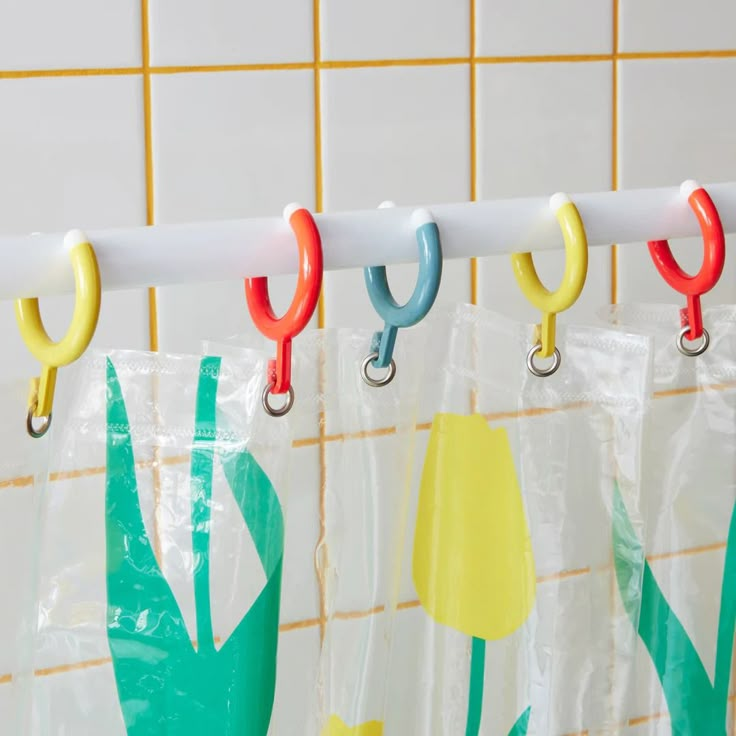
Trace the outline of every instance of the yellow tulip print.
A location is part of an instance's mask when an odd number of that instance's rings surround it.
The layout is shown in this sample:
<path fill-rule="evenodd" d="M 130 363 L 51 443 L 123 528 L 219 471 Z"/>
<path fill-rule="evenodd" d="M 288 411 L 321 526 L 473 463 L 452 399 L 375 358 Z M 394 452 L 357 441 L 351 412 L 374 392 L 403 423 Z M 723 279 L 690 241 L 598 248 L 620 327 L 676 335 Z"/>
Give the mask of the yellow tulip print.
<path fill-rule="evenodd" d="M 473 637 L 466 736 L 477 734 L 480 728 L 485 660 L 485 641 L 506 638 L 523 625 L 533 608 L 536 591 L 536 575 L 529 530 L 508 436 L 504 428 L 491 429 L 481 415 L 437 414 L 433 422 L 420 486 L 413 556 L 413 578 L 423 609 L 436 621 Z M 512 733 L 526 734 L 528 711 L 515 728 Z"/>
<path fill-rule="evenodd" d="M 530 536 L 507 434 L 504 428 L 491 429 L 483 417 L 440 414 L 434 418 L 421 481 L 413 559 L 413 578 L 423 607 L 433 619 L 469 635 L 486 640 L 497 640 L 510 635 L 524 623 L 532 609 L 535 598 L 535 571 Z"/>
<path fill-rule="evenodd" d="M 321 736 L 383 736 L 383 726 L 382 722 L 374 720 L 350 727 L 337 715 L 332 715 L 322 732 Z"/>

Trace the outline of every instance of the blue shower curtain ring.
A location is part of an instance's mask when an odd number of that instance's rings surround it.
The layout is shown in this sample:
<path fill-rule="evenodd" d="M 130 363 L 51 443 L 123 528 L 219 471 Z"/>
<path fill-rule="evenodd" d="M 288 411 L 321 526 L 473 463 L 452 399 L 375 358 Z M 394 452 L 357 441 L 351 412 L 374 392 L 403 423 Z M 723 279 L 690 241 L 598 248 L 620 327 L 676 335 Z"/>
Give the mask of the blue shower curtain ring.
<path fill-rule="evenodd" d="M 386 268 L 380 265 L 363 269 L 369 297 L 374 308 L 385 323 L 383 330 L 374 334 L 370 353 L 361 365 L 361 376 L 366 383 L 373 387 L 385 386 L 392 381 L 396 373 L 396 366 L 393 355 L 398 329 L 416 325 L 429 313 L 436 299 L 440 286 L 442 270 L 442 250 L 439 229 L 431 213 L 426 209 L 417 209 L 411 214 L 419 252 L 419 272 L 416 286 L 411 297 L 403 306 L 398 304 L 391 293 L 387 278 Z M 368 374 L 368 368 L 387 369 L 386 373 L 378 379 Z M 381 207 L 394 206 L 390 203 L 385 203 Z"/>

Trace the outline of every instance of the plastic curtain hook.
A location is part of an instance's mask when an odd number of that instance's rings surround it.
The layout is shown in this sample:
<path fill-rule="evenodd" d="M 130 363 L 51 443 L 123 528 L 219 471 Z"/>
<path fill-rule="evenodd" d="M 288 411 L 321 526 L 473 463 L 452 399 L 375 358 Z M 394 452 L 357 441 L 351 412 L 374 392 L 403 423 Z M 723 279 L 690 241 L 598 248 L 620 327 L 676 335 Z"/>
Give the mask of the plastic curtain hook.
<path fill-rule="evenodd" d="M 679 266 L 670 249 L 667 240 L 649 241 L 648 248 L 656 268 L 668 284 L 677 291 L 687 297 L 687 307 L 681 310 L 681 327 L 677 339 L 677 347 L 682 354 L 691 357 L 701 355 L 708 348 L 710 341 L 709 332 L 703 327 L 701 301 L 701 296 L 709 291 L 716 285 L 723 271 L 725 260 L 725 237 L 723 227 L 716 207 L 705 189 L 692 180 L 687 180 L 680 187 L 681 194 L 686 197 L 699 222 L 703 238 L 704 256 L 701 268 L 696 275 L 690 276 Z M 685 345 L 685 340 L 691 341 L 702 340 L 698 346 L 690 348 Z"/>
<path fill-rule="evenodd" d="M 416 325 L 429 313 L 436 299 L 440 287 L 443 261 L 439 229 L 431 213 L 426 208 L 413 211 L 412 219 L 419 251 L 419 271 L 416 286 L 410 299 L 402 306 L 395 301 L 388 284 L 386 269 L 383 265 L 363 269 L 369 297 L 374 308 L 385 323 L 383 330 L 375 333 L 371 345 L 371 351 L 361 365 L 361 377 L 370 387 L 381 387 L 389 384 L 396 375 L 396 366 L 393 355 L 398 329 Z M 369 367 L 388 370 L 381 378 L 372 377 L 368 371 Z M 391 207 L 392 203 L 383 203 L 381 207 Z"/>
<path fill-rule="evenodd" d="M 99 269 L 95 253 L 85 234 L 78 230 L 68 232 L 63 242 L 69 253 L 75 280 L 75 305 L 70 326 L 65 336 L 58 342 L 53 342 L 44 327 L 37 298 L 22 298 L 15 301 L 15 312 L 20 334 L 27 348 L 42 365 L 41 375 L 31 381 L 26 427 L 29 435 L 34 438 L 42 437 L 50 429 L 52 418 L 52 408 L 58 368 L 71 363 L 78 359 L 87 348 L 94 334 L 98 322 L 101 300 L 101 286 Z M 38 427 L 34 426 L 34 418 L 43 419 Z"/>
<path fill-rule="evenodd" d="M 263 335 L 277 343 L 276 359 L 269 361 L 268 372 L 268 381 L 262 396 L 263 407 L 270 416 L 276 417 L 283 416 L 289 412 L 294 402 L 294 391 L 291 385 L 291 355 L 292 339 L 304 329 L 316 310 L 321 290 L 323 275 L 323 254 L 320 234 L 314 219 L 308 210 L 297 204 L 289 204 L 284 211 L 284 216 L 296 237 L 299 255 L 299 270 L 295 295 L 286 313 L 280 318 L 276 318 L 270 301 L 267 277 L 245 279 L 245 293 L 249 311 L 254 323 Z M 278 409 L 270 403 L 270 394 L 287 394 L 285 403 Z"/>
<path fill-rule="evenodd" d="M 518 253 L 511 256 L 515 277 L 526 298 L 538 309 L 542 311 L 542 320 L 536 331 L 536 341 L 527 355 L 527 367 L 532 374 L 538 377 L 550 376 L 557 371 L 561 363 L 561 355 L 555 344 L 556 336 L 556 317 L 558 313 L 570 308 L 576 301 L 582 291 L 587 274 L 588 262 L 588 248 L 585 230 L 581 217 L 576 207 L 565 193 L 557 193 L 550 198 L 550 209 L 554 212 L 563 234 L 566 257 L 564 274 L 559 288 L 553 292 L 548 291 L 542 284 L 537 274 L 531 253 Z M 547 368 L 540 368 L 533 359 L 538 355 L 542 358 L 552 358 L 552 363 Z"/>

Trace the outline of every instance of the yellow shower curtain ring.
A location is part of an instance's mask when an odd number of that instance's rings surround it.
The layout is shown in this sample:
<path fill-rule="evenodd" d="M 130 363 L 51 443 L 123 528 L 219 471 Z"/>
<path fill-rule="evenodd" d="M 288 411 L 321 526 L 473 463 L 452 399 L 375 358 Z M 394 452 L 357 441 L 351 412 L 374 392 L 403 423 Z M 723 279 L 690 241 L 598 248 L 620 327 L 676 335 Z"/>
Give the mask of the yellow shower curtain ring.
<path fill-rule="evenodd" d="M 555 345 L 556 319 L 557 314 L 571 307 L 577 300 L 584 286 L 588 265 L 588 248 L 584 225 L 578 209 L 565 193 L 557 193 L 550 198 L 550 209 L 554 212 L 563 234 L 566 258 L 562 281 L 557 291 L 551 292 L 543 286 L 536 271 L 531 253 L 516 253 L 511 256 L 515 277 L 526 298 L 542 313 L 541 323 L 537 326 L 535 343 L 527 355 L 527 365 L 531 373 L 539 377 L 551 376 L 560 366 L 561 356 Z M 551 365 L 546 368 L 539 368 L 533 360 L 538 355 L 543 358 L 553 358 Z"/>
<path fill-rule="evenodd" d="M 15 314 L 22 339 L 30 352 L 41 364 L 41 376 L 31 380 L 28 412 L 26 425 L 28 433 L 35 438 L 43 436 L 50 428 L 57 369 L 78 359 L 84 352 L 92 339 L 98 322 L 101 299 L 101 285 L 98 265 L 94 250 L 84 233 L 74 229 L 65 236 L 64 244 L 69 253 L 75 280 L 75 305 L 70 326 L 65 336 L 59 342 L 53 342 L 46 331 L 41 317 L 38 298 L 22 298 L 15 301 Z M 40 425 L 34 426 L 34 418 L 41 419 Z"/>

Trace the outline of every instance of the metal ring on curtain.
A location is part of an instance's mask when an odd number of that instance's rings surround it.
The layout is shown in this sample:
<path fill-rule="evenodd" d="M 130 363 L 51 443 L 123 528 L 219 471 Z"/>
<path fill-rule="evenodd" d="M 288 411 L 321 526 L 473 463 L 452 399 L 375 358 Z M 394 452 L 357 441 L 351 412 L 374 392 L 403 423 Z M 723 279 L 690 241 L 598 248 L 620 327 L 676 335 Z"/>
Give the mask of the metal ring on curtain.
<path fill-rule="evenodd" d="M 271 305 L 266 277 L 245 279 L 245 292 L 248 308 L 255 325 L 263 335 L 277 343 L 277 354 L 274 360 L 269 361 L 268 372 L 268 381 L 262 396 L 263 407 L 268 414 L 275 417 L 283 416 L 289 412 L 294 402 L 294 391 L 291 385 L 291 355 L 292 339 L 302 331 L 314 314 L 320 296 L 323 274 L 323 254 L 320 234 L 314 219 L 310 212 L 299 204 L 291 204 L 284 209 L 284 216 L 296 236 L 299 253 L 299 271 L 295 295 L 289 308 L 281 318 L 277 318 Z M 270 394 L 287 394 L 286 402 L 279 408 L 273 407 L 269 401 Z"/>
<path fill-rule="evenodd" d="M 718 281 L 723 271 L 725 260 L 725 235 L 718 211 L 706 190 L 694 181 L 688 180 L 681 185 L 680 191 L 687 199 L 699 222 L 703 238 L 704 254 L 703 264 L 697 274 L 690 276 L 679 266 L 670 249 L 667 240 L 649 241 L 648 246 L 650 254 L 657 269 L 668 284 L 677 291 L 687 297 L 687 307 L 681 310 L 681 329 L 677 337 L 677 347 L 684 355 L 692 357 L 702 354 L 708 347 L 710 340 L 707 330 L 703 327 L 701 301 L 701 296 L 712 289 Z M 697 347 L 692 348 L 685 345 L 685 339 L 689 341 L 702 340 Z"/>
<path fill-rule="evenodd" d="M 395 301 L 388 284 L 386 268 L 382 266 L 364 268 L 364 276 L 369 297 L 373 306 L 385 324 L 383 330 L 374 334 L 371 346 L 371 351 L 361 365 L 361 376 L 366 383 L 374 388 L 384 386 L 392 381 L 396 373 L 396 366 L 393 355 L 398 329 L 416 325 L 429 313 L 436 299 L 440 287 L 443 261 L 439 229 L 431 213 L 425 209 L 418 209 L 411 215 L 419 251 L 419 271 L 416 286 L 410 299 L 402 306 Z M 369 367 L 388 370 L 381 378 L 375 378 L 368 373 Z M 392 203 L 383 203 L 380 207 L 392 207 Z"/>
<path fill-rule="evenodd" d="M 99 269 L 95 253 L 85 234 L 77 229 L 66 234 L 64 243 L 69 252 L 75 280 L 75 305 L 70 326 L 65 336 L 59 342 L 53 342 L 44 327 L 37 298 L 22 298 L 15 301 L 15 314 L 21 336 L 28 349 L 42 365 L 41 376 L 32 379 L 26 425 L 28 433 L 33 438 L 42 437 L 50 429 L 52 418 L 52 408 L 56 381 L 57 369 L 78 359 L 87 348 L 94 334 L 98 322 L 101 300 L 101 286 Z M 41 418 L 41 423 L 37 428 L 33 422 L 34 418 Z"/>
<path fill-rule="evenodd" d="M 571 307 L 577 300 L 584 286 L 588 265 L 588 248 L 584 225 L 577 209 L 568 196 L 558 192 L 550 198 L 550 207 L 555 214 L 563 234 L 566 256 L 565 269 L 560 287 L 552 293 L 543 286 L 537 274 L 531 253 L 516 253 L 511 256 L 514 273 L 518 283 L 527 299 L 542 312 L 541 324 L 537 326 L 537 339 L 527 355 L 527 365 L 531 373 L 539 377 L 551 376 L 560 366 L 561 356 L 555 344 L 557 314 Z M 553 361 L 549 367 L 541 368 L 533 361 L 536 355 L 545 358 L 553 357 Z"/>

